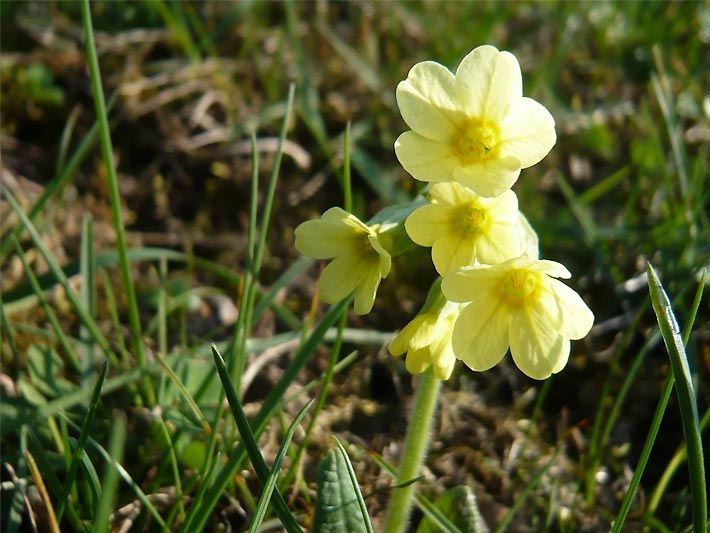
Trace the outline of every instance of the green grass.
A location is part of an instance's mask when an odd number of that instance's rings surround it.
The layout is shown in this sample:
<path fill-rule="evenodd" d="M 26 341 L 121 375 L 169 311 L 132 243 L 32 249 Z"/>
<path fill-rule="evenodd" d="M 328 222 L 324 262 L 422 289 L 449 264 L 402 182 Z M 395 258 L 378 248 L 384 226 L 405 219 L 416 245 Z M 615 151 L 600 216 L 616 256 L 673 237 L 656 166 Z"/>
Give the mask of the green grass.
<path fill-rule="evenodd" d="M 459 367 L 445 385 L 424 478 L 417 480 L 416 502 L 424 516 L 442 530 L 458 530 L 433 502 L 456 485 L 472 487 L 490 530 L 576 531 L 585 525 L 601 530 L 701 531 L 707 520 L 702 438 L 709 419 L 708 326 L 710 319 L 701 271 L 710 264 L 708 111 L 705 84 L 710 11 L 704 3 L 645 3 L 351 2 L 343 3 L 99 2 L 3 2 L 0 6 L 3 171 L 1 199 L 0 287 L 2 480 L 0 530 L 23 531 L 33 518 L 44 517 L 39 529 L 73 531 L 117 529 L 130 520 L 135 531 L 208 531 L 231 524 L 236 530 L 313 527 L 317 465 L 333 447 L 332 434 L 357 445 L 349 457 L 375 531 L 382 526 L 413 389 L 401 362 L 386 355 L 386 344 L 418 308 L 434 275 L 427 252 L 413 251 L 396 259 L 369 316 L 356 317 L 347 300 L 329 308 L 319 303 L 316 282 L 322 264 L 300 257 L 293 247 L 293 227 L 339 204 L 366 221 L 392 203 L 410 201 L 422 189 L 395 161 L 393 142 L 404 129 L 394 97 L 395 87 L 417 61 L 434 60 L 453 68 L 473 46 L 489 43 L 514 52 L 522 64 L 525 94 L 543 102 L 556 119 L 558 142 L 546 160 L 524 171 L 514 190 L 542 245 L 542 257 L 562 261 L 573 274 L 571 283 L 595 312 L 596 328 L 586 340 L 575 342 L 567 369 L 544 384 L 527 380 L 508 362 L 480 375 Z M 36 506 L 26 507 L 30 486 Z"/>

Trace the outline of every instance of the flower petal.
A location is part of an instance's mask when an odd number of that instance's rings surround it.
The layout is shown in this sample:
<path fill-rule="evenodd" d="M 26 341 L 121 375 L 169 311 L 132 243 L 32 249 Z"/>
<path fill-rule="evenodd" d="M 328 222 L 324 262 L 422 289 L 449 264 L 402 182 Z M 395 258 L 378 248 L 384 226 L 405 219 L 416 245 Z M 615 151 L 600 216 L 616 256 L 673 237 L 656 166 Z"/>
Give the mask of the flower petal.
<path fill-rule="evenodd" d="M 574 340 L 583 338 L 589 333 L 594 321 L 594 315 L 578 293 L 563 283 L 554 279 L 550 279 L 550 288 L 559 309 L 562 320 L 559 331 L 564 336 Z"/>
<path fill-rule="evenodd" d="M 511 353 L 516 364 L 521 371 L 531 378 L 540 380 L 549 377 L 554 371 L 560 371 L 568 357 L 570 348 L 568 339 L 561 335 L 553 325 L 554 319 L 542 305 L 529 306 L 517 312 L 511 317 L 510 330 L 510 341 Z"/>
<path fill-rule="evenodd" d="M 456 124 L 464 118 L 456 101 L 454 85 L 454 75 L 445 67 L 435 62 L 427 61 L 414 65 L 410 71 L 406 80 L 399 83 L 396 92 L 396 97 L 400 111 L 404 120 L 410 128 L 419 134 L 429 139 L 445 143 L 449 141 L 456 130 Z"/>
<path fill-rule="evenodd" d="M 317 259 L 327 259 L 349 252 L 353 247 L 353 239 L 358 233 L 341 220 L 329 220 L 317 219 L 304 222 L 295 229 L 295 245 L 299 252 L 306 256 Z"/>
<path fill-rule="evenodd" d="M 530 264 L 526 266 L 529 270 L 546 274 L 550 277 L 567 279 L 571 278 L 571 274 L 565 266 L 557 262 L 548 260 L 539 260 L 530 262 Z"/>
<path fill-rule="evenodd" d="M 350 294 L 368 273 L 365 263 L 356 255 L 349 252 L 334 259 L 322 272 L 319 283 L 321 297 L 325 302 L 333 304 L 337 303 Z"/>
<path fill-rule="evenodd" d="M 472 239 L 463 237 L 454 233 L 443 237 L 435 241 L 432 247 L 432 259 L 438 273 L 442 275 L 446 274 L 458 268 L 472 265 L 475 257 L 475 243 Z"/>
<path fill-rule="evenodd" d="M 321 217 L 322 220 L 335 223 L 338 222 L 354 229 L 358 233 L 369 233 L 370 231 L 369 227 L 352 214 L 339 207 L 332 207 L 325 212 Z"/>
<path fill-rule="evenodd" d="M 556 142 L 555 121 L 547 109 L 535 100 L 525 97 L 515 102 L 506 118 L 501 125 L 501 139 L 498 145 L 501 157 L 511 156 L 517 159 L 523 169 L 527 168 L 537 163 L 547 155 Z"/>
<path fill-rule="evenodd" d="M 523 250 L 523 255 L 532 259 L 539 259 L 539 240 L 537 234 L 530 224 L 526 217 L 520 212 L 518 214 L 518 225 L 519 237 L 521 241 L 521 246 Z"/>
<path fill-rule="evenodd" d="M 451 209 L 443 205 L 437 204 L 430 204 L 419 208 L 412 212 L 407 218 L 405 222 L 405 228 L 410 238 L 417 244 L 421 246 L 432 246 L 436 240 L 449 233 L 451 224 Z"/>
<path fill-rule="evenodd" d="M 446 341 L 444 346 L 438 349 L 437 355 L 432 362 L 433 368 L 433 372 L 436 378 L 440 380 L 446 380 L 450 377 L 456 362 L 456 358 L 451 345 L 451 341 Z"/>
<path fill-rule="evenodd" d="M 391 355 L 396 356 L 404 354 L 408 349 L 411 338 L 419 328 L 421 324 L 425 319 L 425 315 L 418 315 L 407 324 L 390 343 L 388 348 Z"/>
<path fill-rule="evenodd" d="M 563 345 L 561 349 L 562 355 L 558 360 L 556 365 L 551 370 L 552 374 L 559 373 L 566 365 L 569 359 L 570 347 L 570 343 L 569 339 L 564 338 L 563 341 Z"/>
<path fill-rule="evenodd" d="M 517 58 L 508 52 L 499 52 L 494 46 L 479 46 L 471 52 L 463 59 L 456 72 L 455 81 L 456 94 L 459 101 L 469 116 L 483 119 L 487 121 L 500 122 L 505 118 L 513 104 L 522 97 L 522 77 Z"/>
<path fill-rule="evenodd" d="M 458 158 L 454 156 L 449 145 L 428 139 L 412 131 L 408 131 L 400 135 L 395 143 L 395 152 L 400 163 L 415 179 L 428 182 L 434 182 L 451 181 L 454 169 L 460 164 Z"/>
<path fill-rule="evenodd" d="M 377 265 L 371 265 L 362 279 L 355 289 L 354 308 L 355 314 L 362 315 L 369 313 L 373 306 L 376 295 L 381 279 Z"/>
<path fill-rule="evenodd" d="M 378 236 L 374 234 L 371 234 L 367 237 L 370 244 L 377 253 L 378 255 L 378 264 L 379 274 L 381 278 L 386 278 L 391 269 L 391 256 L 381 243 Z"/>
<path fill-rule="evenodd" d="M 509 189 L 517 180 L 520 173 L 520 164 L 515 158 L 506 157 L 487 160 L 479 163 L 463 166 L 457 165 L 453 171 L 454 180 L 467 187 L 477 194 L 484 197 L 496 197 Z"/>
<path fill-rule="evenodd" d="M 428 347 L 417 350 L 410 350 L 407 354 L 405 365 L 408 371 L 412 374 L 420 374 L 426 370 L 431 364 L 431 354 Z"/>
<path fill-rule="evenodd" d="M 455 324 L 452 337 L 452 344 L 455 355 L 472 369 L 478 371 L 485 371 L 497 364 L 504 356 L 509 346 L 508 335 L 508 327 L 509 317 L 501 301 L 493 297 L 489 296 L 467 306 L 461 313 Z"/>
<path fill-rule="evenodd" d="M 462 303 L 476 301 L 494 291 L 502 275 L 500 271 L 487 265 L 480 265 L 475 267 L 462 269 L 446 274 L 443 278 L 441 288 L 444 295 L 449 301 Z"/>
<path fill-rule="evenodd" d="M 431 197 L 439 203 L 447 205 L 455 206 L 479 200 L 479 196 L 469 189 L 453 181 L 448 182 L 434 183 L 429 186 L 429 192 Z"/>
<path fill-rule="evenodd" d="M 499 263 L 520 255 L 522 251 L 520 236 L 518 230 L 518 226 L 514 223 L 504 220 L 494 220 L 486 232 L 479 237 L 476 243 L 476 260 L 482 263 L 493 264 Z"/>

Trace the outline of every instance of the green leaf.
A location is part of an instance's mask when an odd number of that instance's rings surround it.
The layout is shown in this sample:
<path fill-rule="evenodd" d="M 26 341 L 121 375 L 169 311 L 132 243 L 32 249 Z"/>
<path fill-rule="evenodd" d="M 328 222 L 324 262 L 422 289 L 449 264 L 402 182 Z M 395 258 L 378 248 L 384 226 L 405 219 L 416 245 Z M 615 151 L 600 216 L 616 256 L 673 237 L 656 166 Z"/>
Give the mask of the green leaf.
<path fill-rule="evenodd" d="M 700 424 L 692 377 L 679 327 L 666 293 L 652 265 L 647 263 L 648 282 L 653 306 L 670 360 L 676 387 L 688 457 L 693 512 L 694 532 L 699 533 L 706 531 L 707 513 L 707 498 Z"/>
<path fill-rule="evenodd" d="M 267 486 L 269 470 L 264 460 L 252 429 L 240 403 L 235 389 L 223 359 L 216 346 L 212 344 L 212 350 L 217 370 L 233 415 L 237 427 L 250 460 L 259 479 L 263 486 Z M 272 503 L 274 509 L 287 531 L 300 533 L 301 529 L 278 489 L 274 489 Z"/>
<path fill-rule="evenodd" d="M 463 533 L 481 533 L 489 531 L 481 515 L 474 492 L 467 486 L 458 486 L 444 492 L 434 503 L 435 508 Z M 442 528 L 430 516 L 425 516 L 417 529 L 417 533 L 438 533 Z"/>
<path fill-rule="evenodd" d="M 272 495 L 275 489 L 282 462 L 285 457 L 292 439 L 296 430 L 310 407 L 312 401 L 308 401 L 298 413 L 290 425 L 282 442 L 266 482 L 251 524 L 249 528 L 249 533 L 256 533 L 259 529 L 264 518 Z"/>
<path fill-rule="evenodd" d="M 317 498 L 313 526 L 314 533 L 343 532 L 372 532 L 372 528 L 352 466 L 345 450 L 340 442 L 336 439 L 337 447 L 329 452 L 319 465 L 317 472 Z"/>

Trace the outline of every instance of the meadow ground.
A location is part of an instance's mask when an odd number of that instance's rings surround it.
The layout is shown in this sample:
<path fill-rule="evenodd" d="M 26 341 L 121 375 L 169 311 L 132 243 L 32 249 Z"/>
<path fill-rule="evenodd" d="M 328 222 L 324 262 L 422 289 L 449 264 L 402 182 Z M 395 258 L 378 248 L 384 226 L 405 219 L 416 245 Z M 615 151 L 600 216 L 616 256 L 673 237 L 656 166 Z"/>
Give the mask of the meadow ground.
<path fill-rule="evenodd" d="M 114 530 L 247 530 L 258 506 L 262 485 L 248 460 L 234 461 L 239 436 L 209 349 L 213 341 L 229 358 L 249 354 L 240 382 L 243 409 L 252 421 L 267 465 L 271 466 L 292 420 L 308 399 L 319 397 L 324 376 L 335 371 L 320 410 L 311 405 L 282 463 L 277 487 L 302 527 L 311 528 L 316 504 L 316 468 L 339 437 L 347 450 L 376 530 L 394 483 L 383 462 L 397 464 L 415 380 L 387 350 L 387 341 L 417 313 L 436 274 L 426 248 L 397 257 L 369 315 L 349 313 L 339 346 L 337 315 L 318 299 L 317 280 L 323 264 L 302 258 L 294 247 L 294 227 L 343 202 L 343 134 L 351 122 L 352 207 L 364 221 L 390 204 L 412 200 L 423 187 L 399 166 L 392 145 L 405 126 L 396 107 L 395 88 L 415 63 L 432 59 L 452 69 L 475 45 L 490 44 L 515 53 L 523 69 L 524 93 L 543 103 L 555 117 L 558 142 L 544 161 L 523 172 L 513 191 L 540 239 L 542 257 L 563 262 L 573 274 L 571 282 L 597 316 L 590 335 L 574 343 L 568 366 L 543 383 L 526 378 L 508 358 L 488 372 L 476 373 L 459 364 L 444 388 L 419 493 L 431 502 L 456 485 L 470 486 L 490 531 L 608 531 L 628 490 L 671 367 L 650 301 L 645 264 L 654 263 L 683 330 L 698 312 L 686 343 L 701 423 L 706 427 L 710 402 L 710 336 L 707 298 L 694 308 L 702 268 L 710 263 L 708 144 L 710 137 L 710 8 L 707 3 L 289 2 L 95 2 L 91 8 L 117 176 L 106 170 L 90 81 L 79 2 L 0 2 L 1 29 L 2 275 L 1 527 L 8 531 L 51 528 L 53 510 L 64 532 L 109 519 Z M 684 431 L 674 390 L 624 527 L 628 531 L 681 531 L 692 523 L 692 484 L 683 453 Z M 256 132 L 259 194 L 257 223 L 249 217 L 253 162 L 250 132 Z M 256 283 L 251 283 L 245 260 L 254 236 L 266 243 Z M 291 82 L 296 95 L 282 148 L 278 144 Z M 91 397 L 105 358 L 111 363 L 99 399 Z M 248 287 L 255 288 L 255 305 L 240 316 L 238 306 Z M 269 506 L 262 528 L 282 526 Z M 117 224 L 111 201 L 122 203 L 122 224 Z M 278 177 L 271 204 L 268 188 L 272 174 Z M 273 206 L 267 232 L 260 216 Z M 245 346 L 231 340 L 241 331 Z M 424 515 L 415 510 L 413 529 Z"/>

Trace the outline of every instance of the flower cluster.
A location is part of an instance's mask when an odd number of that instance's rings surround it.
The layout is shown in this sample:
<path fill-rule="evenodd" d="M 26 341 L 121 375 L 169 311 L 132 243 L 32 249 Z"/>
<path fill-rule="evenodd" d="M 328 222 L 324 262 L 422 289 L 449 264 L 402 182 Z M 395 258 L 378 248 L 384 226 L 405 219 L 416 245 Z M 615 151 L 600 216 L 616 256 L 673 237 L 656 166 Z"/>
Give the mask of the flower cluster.
<path fill-rule="evenodd" d="M 429 183 L 425 206 L 421 201 L 397 212 L 402 214 L 394 224 L 366 224 L 339 208 L 331 208 L 318 220 L 305 222 L 296 229 L 296 247 L 305 255 L 319 259 L 335 258 L 324 270 L 319 283 L 322 299 L 333 304 L 355 291 L 355 311 L 360 314 L 370 312 L 380 280 L 389 274 L 394 245 L 383 229 L 402 224 L 412 242 L 431 249 L 433 264 L 443 280 L 434 283 L 422 311 L 394 338 L 389 347 L 391 355 L 406 355 L 406 367 L 413 375 L 432 367 L 437 379 L 448 379 L 458 358 L 473 370 L 484 371 L 498 363 L 509 349 L 516 364 L 529 377 L 542 380 L 561 370 L 568 361 L 571 340 L 585 337 L 595 318 L 578 294 L 557 279 L 572 277 L 563 265 L 538 258 L 538 237 L 518 208 L 517 195 L 510 189 L 523 170 L 542 160 L 556 142 L 554 119 L 541 104 L 522 95 L 522 76 L 515 56 L 490 46 L 480 46 L 467 55 L 454 73 L 434 62 L 417 63 L 397 88 L 397 100 L 403 119 L 411 129 L 398 137 L 394 148 L 401 165 L 415 178 Z"/>

